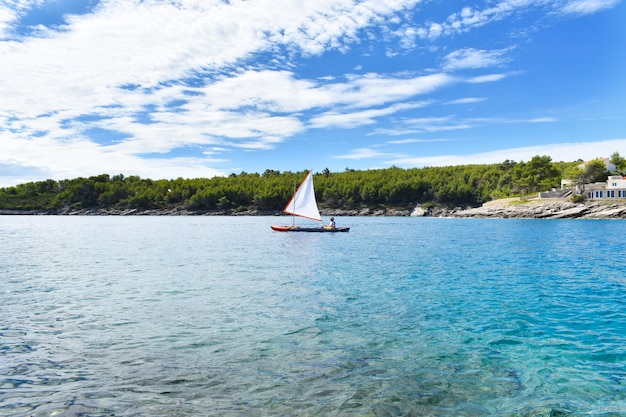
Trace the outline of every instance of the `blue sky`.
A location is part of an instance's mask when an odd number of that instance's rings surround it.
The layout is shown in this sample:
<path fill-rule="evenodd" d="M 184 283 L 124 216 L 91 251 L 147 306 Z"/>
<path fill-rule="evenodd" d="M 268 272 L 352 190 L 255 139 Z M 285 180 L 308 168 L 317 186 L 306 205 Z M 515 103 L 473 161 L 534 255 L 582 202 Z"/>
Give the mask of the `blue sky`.
<path fill-rule="evenodd" d="M 434 166 L 528 160 L 535 155 L 548 155 L 558 162 L 609 156 L 616 151 L 626 157 L 626 6 L 622 0 L 361 0 L 175 0 L 87 0 L 0 0 L 0 186 L 49 179 L 64 179 L 108 173 L 156 179 L 209 177 L 244 172 L 359 169 Z"/>

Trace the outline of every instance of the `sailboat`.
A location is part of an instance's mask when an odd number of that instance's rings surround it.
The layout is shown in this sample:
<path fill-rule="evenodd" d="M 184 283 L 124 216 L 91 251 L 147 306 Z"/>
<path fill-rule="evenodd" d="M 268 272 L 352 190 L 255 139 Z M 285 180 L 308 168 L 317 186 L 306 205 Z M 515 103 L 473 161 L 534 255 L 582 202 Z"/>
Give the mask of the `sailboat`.
<path fill-rule="evenodd" d="M 299 226 L 295 224 L 295 217 L 297 216 L 321 222 L 322 220 L 316 203 L 311 170 L 297 189 L 291 199 L 285 207 L 284 212 L 292 215 L 292 225 L 281 226 L 271 225 L 271 229 L 280 232 L 348 232 L 350 227 L 334 227 L 330 226 L 310 227 Z"/>

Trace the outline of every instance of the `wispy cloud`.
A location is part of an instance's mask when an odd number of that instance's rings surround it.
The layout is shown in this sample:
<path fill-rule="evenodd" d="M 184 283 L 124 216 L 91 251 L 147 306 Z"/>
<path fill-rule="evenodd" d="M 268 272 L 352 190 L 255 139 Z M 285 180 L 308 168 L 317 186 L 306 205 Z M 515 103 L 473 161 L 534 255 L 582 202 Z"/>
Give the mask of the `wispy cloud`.
<path fill-rule="evenodd" d="M 506 82 L 516 74 L 514 48 L 507 39 L 475 47 L 465 33 L 513 17 L 512 24 L 528 14 L 538 19 L 571 18 L 615 7 L 619 0 L 503 0 L 476 7 L 448 5 L 445 13 L 421 14 L 431 3 L 420 0 L 328 0 L 304 3 L 291 0 L 223 1 L 174 0 L 152 1 L 109 0 L 78 2 L 35 0 L 0 0 L 0 166 L 14 172 L 22 168 L 38 177 L 62 177 L 110 172 L 159 177 L 226 174 L 232 166 L 240 166 L 236 152 L 278 149 L 283 141 L 303 139 L 311 129 L 350 129 L 369 126 L 361 151 L 344 155 L 392 157 L 371 144 L 379 134 L 409 141 L 421 134 L 464 129 L 515 120 L 498 111 L 470 119 L 465 111 L 481 110 L 494 101 L 488 86 Z M 53 5 L 60 10 L 54 22 L 39 12 Z M 528 116 L 525 122 L 554 122 L 556 118 Z M 378 62 L 391 48 L 389 64 Z M 397 48 L 416 49 L 413 55 Z M 446 45 L 446 37 L 456 41 Z"/>
<path fill-rule="evenodd" d="M 486 100 L 486 98 L 470 97 L 466 97 L 468 98 L 462 98 L 449 101 L 443 104 L 449 105 L 462 104 L 468 104 L 481 102 Z"/>
<path fill-rule="evenodd" d="M 513 16 L 518 16 L 531 10 L 538 10 L 546 16 L 557 14 L 568 15 L 582 15 L 591 14 L 614 7 L 619 4 L 620 0 L 504 0 L 497 2 L 489 2 L 486 8 L 463 6 L 460 11 L 450 14 L 445 20 L 438 22 L 430 21 L 418 26 L 405 27 L 395 32 L 401 39 L 401 44 L 411 48 L 416 45 L 415 38 L 427 40 L 434 40 L 446 36 L 452 36 L 471 31 L 495 22 L 498 22 Z"/>
<path fill-rule="evenodd" d="M 397 156 L 399 154 L 387 153 L 379 151 L 369 148 L 359 148 L 354 150 L 347 154 L 333 156 L 333 159 L 359 160 L 366 159 L 383 158 L 387 158 Z"/>
<path fill-rule="evenodd" d="M 501 64 L 510 60 L 504 55 L 513 48 L 508 48 L 504 49 L 487 51 L 488 50 L 479 50 L 472 48 L 466 48 L 451 52 L 444 57 L 443 69 L 446 71 L 453 71 L 461 69 L 472 69 L 490 67 L 501 65 Z"/>
<path fill-rule="evenodd" d="M 502 149 L 493 151 L 478 153 L 457 155 L 451 154 L 446 155 L 411 157 L 392 159 L 388 163 L 403 167 L 441 166 L 475 164 L 490 164 L 502 162 L 506 160 L 521 161 L 528 161 L 537 155 L 549 155 L 553 161 L 564 161 L 569 162 L 578 160 L 581 156 L 596 157 L 607 157 L 617 150 L 626 148 L 626 139 L 614 139 L 590 143 L 566 143 Z"/>
<path fill-rule="evenodd" d="M 358 29 L 379 22 L 413 4 L 413 0 L 382 3 L 375 1 L 309 4 L 305 7 L 291 1 L 261 1 L 253 4 L 248 2 L 103 2 L 93 13 L 67 16 L 63 29 L 41 27 L 39 36 L 0 44 L 0 86 L 4 99 L 0 105 L 0 118 L 4 135 L 11 138 L 1 142 L 0 163 L 39 167 L 56 173 L 60 168 L 45 157 L 49 154 L 60 160 L 89 160 L 94 170 L 108 171 L 124 161 L 137 168 L 143 165 L 133 159 L 144 153 L 166 153 L 181 147 L 219 145 L 225 148 L 268 149 L 303 130 L 307 119 L 298 112 L 342 106 L 346 109 L 379 106 L 429 92 L 450 81 L 444 74 L 407 78 L 369 74 L 350 77 L 342 82 L 298 79 L 291 72 L 280 69 L 259 69 L 254 65 L 240 66 L 254 54 L 277 49 L 311 56 L 355 42 Z M 7 34 L 21 15 L 39 3 L 22 1 L 0 7 L 1 32 Z M 114 143 L 98 144 L 84 133 L 95 127 L 126 137 Z M 399 110 L 403 106 L 364 111 L 359 115 L 365 124 L 369 118 Z M 15 160 L 7 143 L 15 143 L 25 157 Z M 54 153 L 27 152 L 31 144 Z M 217 160 L 199 158 L 196 162 L 207 165 Z M 152 158 L 147 164 L 163 163 Z"/>
<path fill-rule="evenodd" d="M 482 75 L 469 78 L 467 80 L 468 83 L 472 83 L 476 84 L 481 83 L 485 83 L 496 82 L 502 80 L 508 76 L 505 74 L 488 74 L 486 75 Z"/>
<path fill-rule="evenodd" d="M 0 4 L 0 40 L 8 38 L 13 27 L 15 21 L 24 13 L 39 2 L 36 0 L 32 1 L 26 0 L 4 0 L 4 4 Z"/>
<path fill-rule="evenodd" d="M 539 117 L 537 118 L 529 119 L 528 122 L 533 123 L 548 123 L 557 122 L 558 120 L 557 118 L 551 117 Z"/>
<path fill-rule="evenodd" d="M 403 121 L 403 125 L 416 132 L 430 132 L 428 133 L 437 132 L 450 131 L 470 128 L 476 125 L 465 120 L 458 120 L 453 116 L 447 116 L 445 117 L 412 118 Z"/>
<path fill-rule="evenodd" d="M 621 0 L 573 0 L 575 1 L 570 1 L 563 5 L 560 11 L 565 14 L 583 15 L 595 13 L 599 11 L 611 8 L 618 4 Z"/>
<path fill-rule="evenodd" d="M 427 143 L 444 142 L 448 142 L 456 140 L 456 139 L 441 138 L 429 139 L 408 138 L 406 139 L 398 140 L 394 140 L 386 142 L 387 144 L 396 145 L 402 145 L 420 143 Z"/>
<path fill-rule="evenodd" d="M 371 135 L 390 136 L 396 136 L 461 130 L 475 128 L 483 126 L 509 124 L 550 123 L 558 122 L 560 120 L 554 117 L 517 118 L 499 118 L 495 117 L 469 118 L 460 118 L 455 115 L 447 115 L 447 116 L 416 118 L 399 118 L 394 120 L 394 128 L 386 129 L 375 129 Z M 407 139 L 412 142 L 418 141 L 428 141 L 425 139 Z M 391 141 L 387 143 L 402 143 L 402 140 L 398 141 Z"/>
<path fill-rule="evenodd" d="M 485 25 L 493 21 L 498 21 L 503 19 L 514 13 L 534 5 L 539 5 L 545 2 L 538 0 L 507 0 L 496 3 L 494 6 L 482 9 L 475 9 L 468 6 L 464 7 L 458 12 L 451 14 L 445 21 L 440 23 L 432 22 L 423 26 L 418 28 L 415 32 L 420 38 L 427 39 L 434 39 L 445 36 L 466 32 Z"/>
<path fill-rule="evenodd" d="M 144 158 L 113 148 L 105 149 L 90 141 L 80 140 L 62 142 L 44 138 L 36 141 L 36 146 L 24 146 L 24 142 L 5 137 L 1 148 L 12 155 L 8 163 L 19 166 L 37 168 L 41 176 L 53 171 L 60 178 L 72 178 L 85 175 L 85 172 L 92 172 L 95 166 L 95 173 L 123 173 L 129 175 L 140 173 L 151 178 L 173 178 L 191 176 L 193 172 L 205 171 L 207 176 L 224 175 L 224 171 L 214 169 L 210 166 L 218 160 L 208 156 L 204 158 Z"/>
<path fill-rule="evenodd" d="M 422 107 L 427 103 L 402 103 L 384 108 L 376 109 L 371 109 L 360 111 L 344 113 L 339 113 L 333 111 L 321 114 L 312 118 L 310 122 L 311 127 L 318 128 L 338 127 L 345 128 L 351 128 L 375 123 L 375 118 L 386 116 L 405 110 Z"/>

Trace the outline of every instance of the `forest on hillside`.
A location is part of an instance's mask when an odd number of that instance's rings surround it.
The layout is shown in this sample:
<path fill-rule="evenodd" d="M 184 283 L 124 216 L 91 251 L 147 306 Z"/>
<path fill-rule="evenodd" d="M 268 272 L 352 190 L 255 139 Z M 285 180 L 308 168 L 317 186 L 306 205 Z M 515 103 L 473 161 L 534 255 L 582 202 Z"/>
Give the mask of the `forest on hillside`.
<path fill-rule="evenodd" d="M 393 168 L 360 171 L 347 169 L 343 172 L 331 172 L 327 169 L 314 173 L 315 192 L 320 209 L 402 208 L 407 209 L 417 205 L 447 207 L 475 207 L 493 199 L 525 195 L 560 187 L 561 178 L 583 179 L 588 182 L 603 180 L 609 174 L 600 160 L 595 161 L 584 170 L 577 168 L 580 162 L 553 162 L 549 156 L 536 156 L 526 163 L 507 160 L 498 164 L 470 165 L 405 169 Z M 269 169 L 262 173 L 241 173 L 223 177 L 184 179 L 144 179 L 137 176 L 112 175 L 106 174 L 57 181 L 50 179 L 0 189 L 0 210 L 40 210 L 53 212 L 62 209 L 176 209 L 196 211 L 244 211 L 253 210 L 269 212 L 282 210 L 294 192 L 294 186 L 303 180 L 307 172 L 282 172 Z M 626 166 L 624 160 L 616 151 L 611 158 L 622 171 Z"/>

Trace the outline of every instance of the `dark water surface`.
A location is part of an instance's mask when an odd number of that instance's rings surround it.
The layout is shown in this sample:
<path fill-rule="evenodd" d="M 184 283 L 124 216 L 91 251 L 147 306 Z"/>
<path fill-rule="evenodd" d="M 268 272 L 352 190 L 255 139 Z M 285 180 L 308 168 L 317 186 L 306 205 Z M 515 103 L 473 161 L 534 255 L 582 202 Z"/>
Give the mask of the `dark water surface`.
<path fill-rule="evenodd" d="M 285 220 L 267 217 L 110 217 L 0 216 L 0 416 L 312 416 L 626 416 L 626 222 L 601 220 L 502 220 L 407 218 L 340 218 L 338 224 L 353 227 L 348 234 L 273 233 L 268 226 Z"/>

